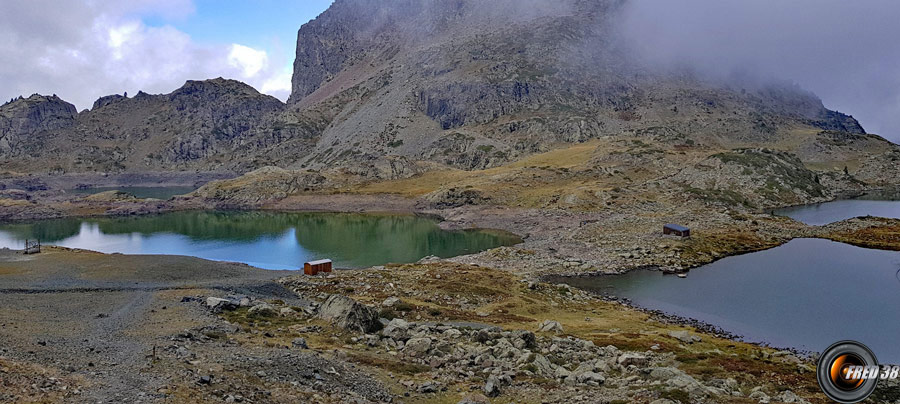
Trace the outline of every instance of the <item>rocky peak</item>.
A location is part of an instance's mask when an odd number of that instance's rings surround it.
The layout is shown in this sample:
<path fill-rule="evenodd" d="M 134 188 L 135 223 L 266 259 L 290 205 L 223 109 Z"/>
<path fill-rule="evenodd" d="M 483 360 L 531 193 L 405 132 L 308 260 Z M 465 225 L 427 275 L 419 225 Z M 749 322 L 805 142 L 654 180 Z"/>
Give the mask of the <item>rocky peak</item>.
<path fill-rule="evenodd" d="M 170 94 L 169 98 L 173 100 L 185 96 L 192 96 L 210 99 L 225 96 L 264 97 L 268 97 L 258 92 L 255 88 L 237 80 L 225 79 L 220 77 L 215 79 L 203 80 L 189 80 L 181 87 Z"/>
<path fill-rule="evenodd" d="M 0 152 L 8 152 L 18 148 L 24 139 L 38 132 L 68 127 L 74 123 L 77 112 L 75 106 L 62 100 L 57 95 L 47 96 L 34 94 L 27 98 L 20 97 L 0 107 Z"/>
<path fill-rule="evenodd" d="M 112 95 L 104 96 L 97 99 L 93 104 L 91 110 L 96 110 L 105 106 L 127 99 L 128 98 L 122 95 L 114 94 Z"/>
<path fill-rule="evenodd" d="M 366 0 L 336 0 L 331 7 L 314 20 L 302 26 L 299 30 L 290 102 L 298 102 L 346 67 L 368 56 L 372 56 L 419 44 L 426 44 L 438 37 L 454 35 L 468 35 L 488 27 L 525 22 L 538 18 L 571 14 L 589 3 L 596 9 L 605 9 L 610 2 L 606 0 L 568 0 L 558 1 L 536 0 L 423 0 L 395 0 L 378 2 Z"/>
<path fill-rule="evenodd" d="M 77 113 L 75 106 L 61 99 L 57 95 L 47 96 L 34 94 L 27 98 L 20 97 L 0 107 L 0 119 L 6 124 L 0 127 L 18 132 L 29 132 L 59 128 L 71 124 Z"/>

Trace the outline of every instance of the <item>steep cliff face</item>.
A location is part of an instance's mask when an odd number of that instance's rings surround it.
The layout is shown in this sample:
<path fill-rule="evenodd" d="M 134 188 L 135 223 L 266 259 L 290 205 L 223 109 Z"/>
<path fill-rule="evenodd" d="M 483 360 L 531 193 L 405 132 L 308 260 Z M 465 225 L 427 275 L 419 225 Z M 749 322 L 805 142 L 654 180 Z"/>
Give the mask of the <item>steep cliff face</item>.
<path fill-rule="evenodd" d="M 270 165 L 292 170 L 327 170 L 374 179 L 406 177 L 429 170 L 451 168 L 468 170 L 490 168 L 535 154 L 598 138 L 644 137 L 672 148 L 690 145 L 718 150 L 745 147 L 777 147 L 797 154 L 806 162 L 833 164 L 831 160 L 819 158 L 825 152 L 851 160 L 888 144 L 882 140 L 836 144 L 827 137 L 806 136 L 799 142 L 793 136 L 828 131 L 861 135 L 865 131 L 854 118 L 825 108 L 817 96 L 791 85 L 722 83 L 683 71 L 660 71 L 635 59 L 614 24 L 625 0 L 337 0 L 327 11 L 299 29 L 291 99 L 286 105 L 238 81 L 219 79 L 191 81 L 169 94 L 110 95 L 97 100 L 91 110 L 76 115 L 74 107 L 54 97 L 30 97 L 0 107 L 0 160 L 6 168 L 22 171 L 46 170 L 50 160 L 57 171 L 218 170 L 246 172 Z"/>
<path fill-rule="evenodd" d="M 56 96 L 44 96 L 35 94 L 27 98 L 20 97 L 7 103 L 0 107 L 0 153 L 12 155 L 18 155 L 23 152 L 22 143 L 32 140 L 28 138 L 38 136 L 42 132 L 69 127 L 74 124 L 77 111 L 73 105 L 62 100 Z"/>
<path fill-rule="evenodd" d="M 691 142 L 729 148 L 784 141 L 797 127 L 865 133 L 853 117 L 827 110 L 815 95 L 790 85 L 745 86 L 715 82 L 684 72 L 660 72 L 635 61 L 615 30 L 615 17 L 625 1 L 589 0 L 531 1 L 389 1 L 337 0 L 329 10 L 299 30 L 291 104 L 314 110 L 338 99 L 341 106 L 309 157 L 297 165 L 316 168 L 345 164 L 369 175 L 390 177 L 414 174 L 424 161 L 468 170 L 490 167 L 567 143 L 625 134 L 652 136 L 672 143 Z M 398 171 L 394 163 L 399 158 L 412 163 Z"/>

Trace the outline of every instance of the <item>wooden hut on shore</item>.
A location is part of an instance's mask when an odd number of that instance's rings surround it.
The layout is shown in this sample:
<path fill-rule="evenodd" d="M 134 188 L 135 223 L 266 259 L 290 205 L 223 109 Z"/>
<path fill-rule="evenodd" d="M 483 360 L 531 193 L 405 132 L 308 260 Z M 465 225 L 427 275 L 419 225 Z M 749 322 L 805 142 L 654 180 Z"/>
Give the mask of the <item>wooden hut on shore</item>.
<path fill-rule="evenodd" d="M 674 235 L 680 237 L 690 237 L 690 228 L 676 224 L 665 224 L 663 228 L 663 235 Z"/>
<path fill-rule="evenodd" d="M 328 273 L 332 272 L 332 260 L 328 259 L 324 259 L 322 260 L 312 261 L 304 263 L 304 273 L 307 275 L 316 275 L 321 272 Z"/>

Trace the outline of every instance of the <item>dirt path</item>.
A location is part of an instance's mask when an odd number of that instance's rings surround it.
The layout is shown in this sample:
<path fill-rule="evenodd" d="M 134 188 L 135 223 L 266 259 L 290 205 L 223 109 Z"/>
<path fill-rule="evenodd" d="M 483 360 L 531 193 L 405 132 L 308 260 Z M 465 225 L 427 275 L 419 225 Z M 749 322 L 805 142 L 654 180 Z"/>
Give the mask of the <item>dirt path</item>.
<path fill-rule="evenodd" d="M 286 272 L 261 270 L 238 264 L 212 262 L 186 257 L 132 256 L 102 254 L 50 247 L 41 254 L 26 257 L 8 249 L 0 252 L 0 356 L 19 362 L 35 364 L 84 379 L 80 393 L 72 398 L 72 402 L 152 402 L 158 389 L 173 381 L 173 375 L 153 367 L 154 349 L 165 346 L 173 336 L 189 330 L 222 323 L 196 303 L 184 304 L 179 301 L 185 296 L 224 296 L 230 294 L 244 294 L 259 298 L 289 299 L 294 296 L 272 280 L 284 276 Z M 74 392 L 79 386 L 68 386 Z"/>

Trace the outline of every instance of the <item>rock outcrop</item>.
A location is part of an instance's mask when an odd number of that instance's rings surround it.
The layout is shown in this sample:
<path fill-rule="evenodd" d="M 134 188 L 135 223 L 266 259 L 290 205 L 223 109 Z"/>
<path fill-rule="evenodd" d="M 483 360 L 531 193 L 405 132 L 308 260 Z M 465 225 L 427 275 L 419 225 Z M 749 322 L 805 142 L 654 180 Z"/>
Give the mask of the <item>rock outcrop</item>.
<path fill-rule="evenodd" d="M 64 101 L 55 95 L 49 96 L 35 94 L 27 98 L 20 97 L 0 106 L 0 155 L 18 156 L 26 150 L 24 145 L 35 140 L 43 132 L 70 127 L 75 123 L 74 119 L 77 113 L 75 106 Z"/>
<path fill-rule="evenodd" d="M 317 317 L 330 321 L 337 326 L 342 328 L 359 332 L 372 332 L 377 330 L 379 324 L 378 319 L 378 314 L 374 309 L 359 303 L 352 299 L 344 296 L 336 295 L 331 295 L 322 304 L 319 308 L 317 313 Z"/>

